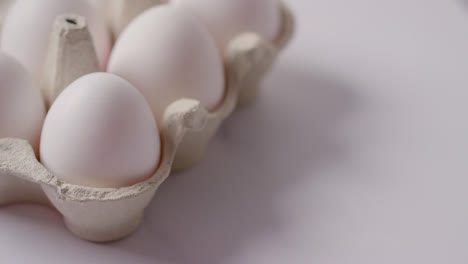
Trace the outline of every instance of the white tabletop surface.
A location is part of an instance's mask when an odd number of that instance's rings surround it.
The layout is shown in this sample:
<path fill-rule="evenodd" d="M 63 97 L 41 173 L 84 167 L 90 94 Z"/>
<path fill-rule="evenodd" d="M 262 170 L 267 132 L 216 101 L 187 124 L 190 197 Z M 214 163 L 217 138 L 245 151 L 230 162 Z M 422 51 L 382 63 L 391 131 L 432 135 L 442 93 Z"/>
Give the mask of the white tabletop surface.
<path fill-rule="evenodd" d="M 204 160 L 196 167 L 182 174 L 173 176 L 163 185 L 148 209 L 144 224 L 134 235 L 117 243 L 95 244 L 77 239 L 65 229 L 58 214 L 50 209 L 28 205 L 11 206 L 0 210 L 0 263 L 81 263 L 232 264 L 283 264 L 287 263 L 342 264 L 446 263 L 468 264 L 468 1 L 445 0 L 290 0 L 289 4 L 296 13 L 299 27 L 296 37 L 267 79 L 260 101 L 238 111 L 227 121 L 212 143 Z"/>

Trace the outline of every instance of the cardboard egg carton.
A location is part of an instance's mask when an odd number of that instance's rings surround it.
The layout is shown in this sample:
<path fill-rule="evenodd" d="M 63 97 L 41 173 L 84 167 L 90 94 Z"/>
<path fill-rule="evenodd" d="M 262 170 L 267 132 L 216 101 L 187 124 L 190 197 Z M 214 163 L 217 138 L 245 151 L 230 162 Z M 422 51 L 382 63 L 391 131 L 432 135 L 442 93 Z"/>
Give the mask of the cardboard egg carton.
<path fill-rule="evenodd" d="M 24 202 L 44 204 L 57 209 L 63 216 L 65 224 L 70 231 L 84 239 L 97 242 L 106 242 L 120 239 L 132 233 L 141 223 L 145 209 L 162 183 L 172 171 L 186 168 L 193 165 L 201 158 L 208 143 L 223 122 L 233 111 L 238 103 L 245 103 L 254 99 L 258 92 L 261 79 L 275 61 L 277 55 L 290 39 L 294 28 L 293 17 L 288 8 L 283 3 L 281 7 L 283 24 L 280 36 L 274 42 L 268 42 L 260 38 L 257 34 L 247 33 L 240 35 L 231 42 L 226 52 L 227 90 L 222 104 L 215 111 L 209 112 L 198 101 L 184 98 L 169 105 L 164 114 L 163 122 L 159 126 L 161 130 L 162 152 L 160 164 L 153 176 L 145 181 L 131 186 L 119 188 L 95 188 L 75 185 L 62 181 L 48 171 L 37 159 L 31 146 L 25 140 L 9 138 L 0 139 L 0 206 Z M 100 71 L 91 36 L 88 31 L 85 18 L 71 14 L 65 14 L 57 18 L 50 40 L 49 52 L 45 64 L 45 72 L 40 86 L 46 102 L 50 106 L 63 89 L 79 77 L 92 72 Z"/>

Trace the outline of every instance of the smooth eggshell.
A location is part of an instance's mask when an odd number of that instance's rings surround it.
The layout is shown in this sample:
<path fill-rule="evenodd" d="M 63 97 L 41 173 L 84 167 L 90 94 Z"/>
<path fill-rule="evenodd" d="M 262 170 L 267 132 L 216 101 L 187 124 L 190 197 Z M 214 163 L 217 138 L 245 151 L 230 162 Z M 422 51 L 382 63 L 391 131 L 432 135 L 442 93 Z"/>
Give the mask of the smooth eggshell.
<path fill-rule="evenodd" d="M 2 33 L 1 46 L 3 50 L 17 59 L 31 72 L 36 79 L 41 77 L 49 44 L 50 36 L 57 16 L 67 13 L 71 13 L 81 15 L 87 18 L 89 28 L 94 41 L 95 47 L 101 66 L 105 69 L 111 48 L 111 43 L 110 34 L 103 19 L 88 1 L 82 0 L 17 0 L 11 7 L 5 19 Z"/>
<path fill-rule="evenodd" d="M 151 8 L 135 18 L 122 33 L 116 43 L 110 58 L 108 70 L 130 81 L 135 87 L 141 91 L 150 104 L 157 121 L 161 122 L 164 111 L 169 104 L 183 97 L 199 100 L 208 110 L 213 110 L 218 106 L 224 95 L 225 85 L 224 67 L 221 56 L 218 52 L 214 41 L 207 30 L 194 16 L 182 10 L 166 5 L 162 5 Z"/>
<path fill-rule="evenodd" d="M 45 114 L 45 108 L 43 100 L 38 89 L 34 87 L 32 79 L 25 68 L 13 58 L 0 51 L 0 138 L 4 138 L 9 137 L 27 139 L 37 153 L 39 149 L 39 142 L 41 130 Z"/>
<path fill-rule="evenodd" d="M 267 40 L 273 41 L 279 33 L 281 20 L 279 4 L 278 0 L 171 0 L 170 3 L 177 7 L 181 7 L 186 8 L 197 16 L 208 28 L 213 35 L 217 43 L 219 49 L 223 52 L 231 40 L 240 34 L 248 32 L 253 32 L 258 34 Z"/>
<path fill-rule="evenodd" d="M 128 82 L 119 77 L 109 73 L 93 73 L 80 78 L 68 86 L 58 97 L 47 114 L 42 133 L 40 151 L 42 163 L 58 178 L 70 183 L 90 187 L 103 187 L 114 188 L 131 185 L 145 180 L 153 174 L 159 162 L 161 150 L 159 133 L 150 108 L 142 95 Z"/>

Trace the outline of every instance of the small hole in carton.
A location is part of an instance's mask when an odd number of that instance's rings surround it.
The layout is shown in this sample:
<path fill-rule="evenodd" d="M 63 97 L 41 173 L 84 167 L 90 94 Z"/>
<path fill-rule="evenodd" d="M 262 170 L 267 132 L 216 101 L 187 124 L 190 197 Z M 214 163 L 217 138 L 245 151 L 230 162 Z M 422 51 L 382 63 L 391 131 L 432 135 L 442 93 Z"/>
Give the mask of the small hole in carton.
<path fill-rule="evenodd" d="M 76 20 L 68 18 L 67 20 L 66 18 L 66 22 L 70 23 L 71 24 L 76 25 L 77 24 Z"/>

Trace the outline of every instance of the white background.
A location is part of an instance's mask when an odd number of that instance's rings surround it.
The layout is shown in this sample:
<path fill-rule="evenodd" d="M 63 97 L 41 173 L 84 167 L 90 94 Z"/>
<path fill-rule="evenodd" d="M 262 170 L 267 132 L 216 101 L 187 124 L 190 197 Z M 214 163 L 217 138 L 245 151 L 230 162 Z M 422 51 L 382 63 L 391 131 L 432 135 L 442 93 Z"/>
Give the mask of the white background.
<path fill-rule="evenodd" d="M 65 229 L 58 214 L 50 209 L 27 205 L 14 206 L 0 209 L 0 263 L 82 263 L 255 264 L 316 263 L 320 264 L 431 263 L 467 264 L 468 257 L 468 6 L 459 0 L 288 0 L 297 17 L 299 32 L 267 79 L 260 101 L 238 111 L 229 119 L 212 143 L 204 160 L 195 169 L 173 176 L 163 185 L 148 209 L 143 226 L 131 237 L 113 244 L 94 244 L 77 239 Z"/>

